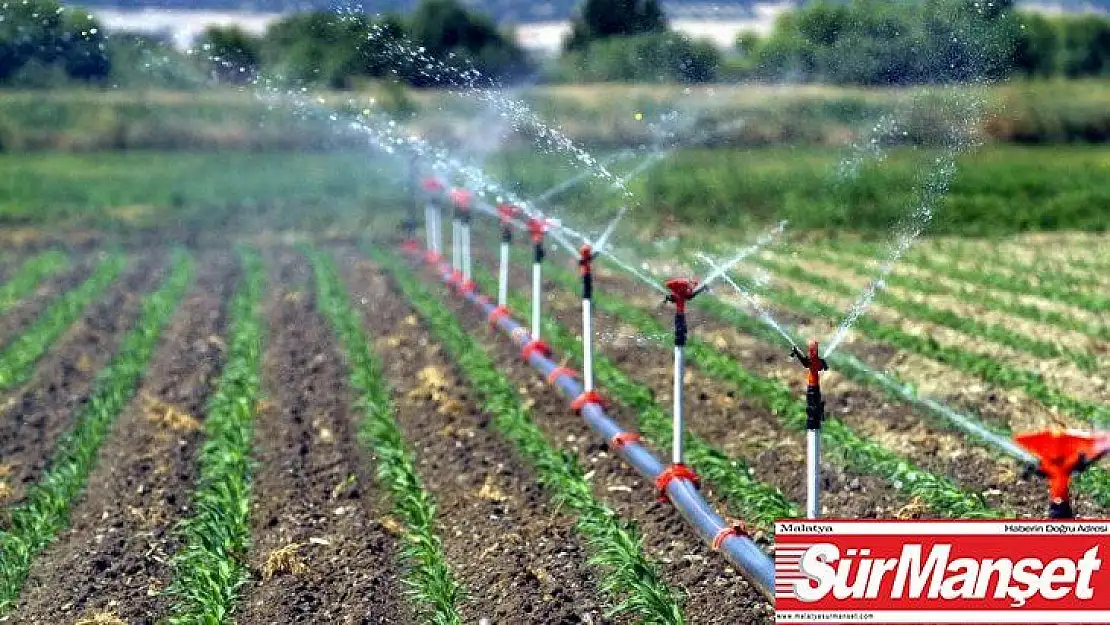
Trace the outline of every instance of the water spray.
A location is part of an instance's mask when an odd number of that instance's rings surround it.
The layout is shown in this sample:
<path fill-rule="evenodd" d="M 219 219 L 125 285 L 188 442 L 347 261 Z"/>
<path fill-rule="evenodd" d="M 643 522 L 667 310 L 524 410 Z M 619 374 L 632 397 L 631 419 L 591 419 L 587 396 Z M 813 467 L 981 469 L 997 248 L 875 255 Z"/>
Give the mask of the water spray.
<path fill-rule="evenodd" d="M 812 519 L 820 518 L 820 433 L 825 414 L 825 406 L 820 387 L 820 373 L 829 369 L 827 362 L 819 356 L 818 343 L 814 341 L 809 344 L 808 354 L 804 354 L 795 346 L 791 353 L 807 370 L 806 406 L 807 462 L 807 499 L 806 504 L 807 518 Z"/>
<path fill-rule="evenodd" d="M 1072 474 L 1077 474 L 1092 466 L 1110 452 L 1110 432 L 1087 432 L 1055 428 L 1041 431 L 1028 432 L 1015 435 L 1015 441 L 1039 459 L 1039 464 L 1035 470 L 1037 474 L 1048 479 L 1050 494 L 1049 517 L 1053 519 L 1072 519 L 1074 515 L 1070 494 L 1070 480 Z"/>
<path fill-rule="evenodd" d="M 406 209 L 406 217 L 402 223 L 402 229 L 404 233 L 404 240 L 403 245 L 404 249 L 410 252 L 416 252 L 419 248 L 419 244 L 416 239 L 416 232 L 418 227 L 417 212 L 417 206 L 419 202 L 417 178 L 418 174 L 418 159 L 417 155 L 412 155 L 409 161 L 408 174 L 406 188 L 410 200 Z"/>
<path fill-rule="evenodd" d="M 520 214 L 520 209 L 515 205 L 508 203 L 501 203 L 497 208 L 500 221 L 500 253 L 498 295 L 498 307 L 507 311 L 510 248 L 512 243 L 514 219 Z"/>

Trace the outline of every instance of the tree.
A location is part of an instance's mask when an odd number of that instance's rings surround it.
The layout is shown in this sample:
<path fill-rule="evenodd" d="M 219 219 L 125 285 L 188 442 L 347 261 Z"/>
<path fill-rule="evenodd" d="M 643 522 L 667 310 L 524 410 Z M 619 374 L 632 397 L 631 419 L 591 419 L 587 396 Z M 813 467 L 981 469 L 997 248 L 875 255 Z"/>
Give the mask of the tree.
<path fill-rule="evenodd" d="M 408 27 L 414 43 L 424 48 L 425 53 L 464 72 L 471 65 L 488 79 L 512 79 L 529 71 L 525 53 L 513 39 L 502 34 L 488 17 L 470 11 L 455 0 L 424 0 L 413 13 Z M 409 78 L 416 84 L 449 83 L 459 81 L 460 75 L 451 73 L 421 71 L 417 68 L 416 74 Z"/>
<path fill-rule="evenodd" d="M 572 31 L 565 44 L 566 51 L 581 51 L 595 41 L 612 37 L 643 35 L 668 32 L 667 20 L 658 0 L 586 0 L 572 22 Z"/>
<path fill-rule="evenodd" d="M 22 72 L 49 73 L 59 70 L 67 77 L 83 80 L 101 79 L 109 74 L 111 66 L 101 25 L 91 16 L 79 9 L 63 10 L 55 0 L 29 0 L 9 3 L 0 11 L 0 75 L 0 82 L 9 82 Z M 34 77 L 24 76 L 34 82 Z"/>
<path fill-rule="evenodd" d="M 218 27 L 209 27 L 201 37 L 201 46 L 214 74 L 223 81 L 232 82 L 248 82 L 256 75 L 261 59 L 261 41 L 237 27 L 222 28 Z"/>

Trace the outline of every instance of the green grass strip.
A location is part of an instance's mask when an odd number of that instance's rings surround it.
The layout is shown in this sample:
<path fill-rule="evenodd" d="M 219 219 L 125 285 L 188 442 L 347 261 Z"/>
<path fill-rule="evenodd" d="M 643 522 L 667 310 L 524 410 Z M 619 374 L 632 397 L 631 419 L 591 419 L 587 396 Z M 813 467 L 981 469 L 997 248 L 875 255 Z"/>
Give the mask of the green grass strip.
<path fill-rule="evenodd" d="M 191 507 L 194 514 L 179 527 L 182 546 L 172 559 L 174 579 L 168 591 L 176 600 L 167 622 L 175 624 L 215 624 L 228 622 L 239 590 L 246 578 L 245 558 L 250 537 L 249 524 L 251 477 L 253 466 L 251 451 L 254 418 L 260 398 L 262 350 L 265 327 L 261 304 L 265 283 L 265 272 L 261 259 L 254 251 L 240 250 L 244 279 L 229 305 L 228 356 L 216 389 L 208 404 L 204 427 L 205 442 L 198 457 L 199 476 Z"/>
<path fill-rule="evenodd" d="M 887 283 L 916 292 L 932 295 L 949 296 L 974 305 L 984 306 L 996 311 L 1064 329 L 1102 340 L 1110 340 L 1110 328 L 1104 325 L 1088 323 L 1066 314 L 1022 303 L 1016 295 L 999 296 L 988 290 L 978 290 L 974 287 L 961 283 L 959 288 L 944 285 L 934 280 L 913 275 L 902 275 L 895 272 L 884 278 Z M 820 256 L 830 262 L 866 276 L 873 271 L 864 262 L 864 257 L 847 252 L 839 251 L 834 254 L 820 253 Z"/>
<path fill-rule="evenodd" d="M 28 259 L 12 276 L 7 282 L 0 287 L 0 313 L 6 312 L 16 305 L 19 301 L 30 293 L 47 277 L 57 274 L 69 265 L 66 255 L 57 251 L 48 251 Z"/>
<path fill-rule="evenodd" d="M 472 387 L 483 396 L 483 409 L 493 416 L 493 424 L 536 468 L 541 485 L 552 492 L 557 504 L 569 506 L 578 516 L 574 529 L 585 538 L 592 555 L 589 562 L 601 571 L 601 589 L 615 603 L 609 615 L 631 614 L 648 623 L 684 624 L 679 596 L 663 582 L 654 564 L 643 554 L 642 539 L 632 524 L 621 521 L 616 512 L 596 500 L 580 466 L 571 454 L 553 448 L 532 420 L 509 380 L 497 370 L 495 363 L 483 345 L 472 338 L 443 304 L 441 296 L 432 294 L 412 271 L 381 250 L 370 248 L 371 255 L 394 274 L 402 290 L 438 339 L 447 348 Z"/>
<path fill-rule="evenodd" d="M 66 330 L 77 321 L 84 309 L 103 293 L 118 276 L 126 265 L 126 258 L 119 254 L 112 254 L 102 261 L 91 276 L 80 286 L 58 297 L 39 317 L 33 325 L 8 344 L 0 353 L 0 391 L 5 391 L 25 382 L 31 377 L 34 365 Z"/>
<path fill-rule="evenodd" d="M 713 447 L 701 437 L 691 432 L 685 439 L 685 452 L 689 462 L 704 480 L 713 484 L 728 506 L 730 515 L 743 519 L 751 526 L 772 535 L 776 519 L 802 517 L 802 511 L 777 488 L 754 477 L 755 470 L 741 460 L 730 457 Z M 594 369 L 596 380 L 605 395 L 627 407 L 637 417 L 637 429 L 655 446 L 665 449 L 671 446 L 673 439 L 671 415 L 659 406 L 650 387 L 632 380 L 607 358 L 595 350 Z M 582 339 L 552 319 L 546 317 L 543 322 L 547 343 L 565 355 L 570 355 L 578 366 L 582 366 Z M 495 293 L 496 282 L 488 272 L 477 270 L 474 275 L 482 290 Z M 517 293 L 510 291 L 510 306 L 517 310 L 529 310 L 530 302 Z"/>
<path fill-rule="evenodd" d="M 910 460 L 857 433 L 837 418 L 830 416 L 823 424 L 822 439 L 828 452 L 842 464 L 860 473 L 880 476 L 892 484 L 895 488 L 919 499 L 937 514 L 952 518 L 999 518 L 1006 513 L 989 507 L 981 494 L 967 492 L 947 478 L 916 467 Z M 778 417 L 785 426 L 799 432 L 805 430 L 805 405 L 802 399 L 781 382 L 753 374 L 742 367 L 731 357 L 706 344 L 694 334 L 689 339 L 687 351 L 695 365 L 706 374 L 731 384 L 743 394 L 757 400 Z M 671 331 L 662 325 L 648 312 L 604 293 L 603 289 L 593 297 L 598 308 L 649 335 L 667 334 Z M 551 267 L 546 274 L 570 289 L 575 287 L 576 278 L 564 269 Z"/>
<path fill-rule="evenodd" d="M 186 253 L 178 251 L 174 256 L 171 274 L 158 290 L 146 296 L 136 325 L 124 336 L 113 359 L 98 375 L 88 402 L 77 410 L 74 427 L 59 440 L 46 470 L 38 482 L 30 488 L 24 501 L 8 511 L 8 529 L 0 534 L 0 615 L 14 607 L 33 559 L 68 525 L 70 507 L 83 488 L 96 463 L 99 450 L 115 419 L 136 393 L 141 375 L 148 365 L 160 336 L 188 287 L 193 271 L 193 262 Z"/>
<path fill-rule="evenodd" d="M 995 289 L 1026 295 L 1031 295 L 1075 306 L 1097 314 L 1102 314 L 1110 310 L 1110 298 L 1092 292 L 1079 290 L 1052 280 L 1039 282 L 1017 275 L 1010 275 L 979 266 L 973 269 L 962 268 L 953 263 L 939 261 L 927 255 L 918 254 L 913 257 L 913 262 L 916 267 L 943 275 L 947 277 Z M 848 248 L 857 249 L 862 253 L 880 252 L 875 246 L 861 245 Z"/>
<path fill-rule="evenodd" d="M 311 249 L 304 249 L 314 268 L 317 293 L 317 305 L 332 326 L 343 347 L 352 386 L 358 394 L 358 406 L 366 412 L 359 429 L 360 441 L 373 450 L 377 461 L 377 479 L 389 489 L 396 513 L 405 523 L 403 556 L 408 566 L 406 585 L 421 612 L 421 621 L 440 625 L 454 625 L 463 623 L 457 607 L 463 601 L 464 589 L 455 579 L 447 563 L 441 539 L 436 530 L 436 502 L 423 486 L 414 461 L 394 418 L 395 411 L 380 363 L 371 352 L 369 335 L 364 331 L 359 313 L 352 307 L 350 297 L 331 258 Z"/>
<path fill-rule="evenodd" d="M 968 316 L 945 309 L 939 309 L 895 295 L 887 290 L 879 290 L 875 300 L 909 318 L 915 318 L 946 327 L 974 337 L 979 337 L 1041 358 L 1069 360 L 1088 374 L 1097 370 L 1097 361 L 1093 354 L 1064 349 L 1054 342 L 1041 340 L 1015 331 L 1004 325 L 985 323 Z M 757 262 L 789 278 L 801 281 L 842 297 L 853 299 L 858 297 L 860 290 L 846 283 L 808 271 L 800 266 L 773 261 L 757 260 Z M 830 262 L 823 257 L 802 253 L 803 257 L 817 259 L 823 262 Z M 861 273 L 866 276 L 867 270 L 860 268 Z M 884 279 L 888 283 L 894 284 L 894 280 Z"/>
<path fill-rule="evenodd" d="M 1046 382 L 1040 374 L 1002 363 L 992 358 L 964 350 L 954 346 L 941 345 L 929 336 L 917 336 L 864 316 L 858 319 L 853 327 L 873 340 L 888 343 L 895 347 L 917 353 L 1003 387 L 1021 389 L 1032 397 L 1071 416 L 1099 427 L 1110 427 L 1110 411 L 1105 406 L 1073 398 Z M 843 314 L 839 309 L 801 295 L 789 287 L 780 284 L 769 295 L 775 303 L 805 314 L 837 322 Z M 790 270 L 772 261 L 760 260 L 765 267 L 783 275 L 791 275 Z"/>

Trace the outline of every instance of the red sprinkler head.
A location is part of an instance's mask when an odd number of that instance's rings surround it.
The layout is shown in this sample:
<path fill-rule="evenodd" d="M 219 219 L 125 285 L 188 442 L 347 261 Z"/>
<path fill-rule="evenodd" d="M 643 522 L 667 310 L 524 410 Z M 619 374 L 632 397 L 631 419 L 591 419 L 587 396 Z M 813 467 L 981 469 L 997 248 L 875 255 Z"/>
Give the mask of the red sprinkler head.
<path fill-rule="evenodd" d="M 1027 432 L 1015 435 L 1015 441 L 1039 459 L 1038 472 L 1048 478 L 1053 507 L 1061 506 L 1069 500 L 1069 486 L 1071 474 L 1081 472 L 1110 452 L 1110 432 L 1087 432 L 1055 428 L 1033 432 Z"/>
<path fill-rule="evenodd" d="M 593 260 L 594 256 L 593 250 L 591 245 L 587 244 L 583 244 L 579 249 L 580 259 L 580 265 L 587 266 Z"/>
<path fill-rule="evenodd" d="M 679 313 L 685 312 L 685 304 L 694 297 L 699 283 L 696 279 L 688 278 L 674 278 L 665 282 L 665 287 L 671 291 L 671 294 L 666 297 L 667 301 L 675 303 Z"/>
<path fill-rule="evenodd" d="M 469 211 L 472 198 L 472 193 L 468 190 L 464 188 L 454 188 L 450 193 L 451 199 L 455 207 L 463 211 Z"/>
<path fill-rule="evenodd" d="M 532 239 L 535 244 L 541 244 L 547 230 L 548 224 L 546 220 L 537 218 L 529 218 L 528 226 Z"/>
<path fill-rule="evenodd" d="M 424 190 L 430 193 L 434 193 L 442 191 L 444 187 L 443 183 L 435 177 L 430 176 L 423 179 L 422 186 Z"/>
<path fill-rule="evenodd" d="M 807 386 L 819 386 L 820 372 L 828 370 L 828 366 L 827 361 L 819 357 L 819 345 L 817 341 L 811 341 L 808 347 L 808 354 L 803 354 L 796 346 L 792 348 L 791 355 L 799 360 L 800 363 L 809 371 L 807 381 Z"/>
<path fill-rule="evenodd" d="M 510 221 L 520 213 L 520 209 L 516 206 L 510 203 L 503 202 L 499 204 L 497 209 L 502 225 L 508 225 Z"/>

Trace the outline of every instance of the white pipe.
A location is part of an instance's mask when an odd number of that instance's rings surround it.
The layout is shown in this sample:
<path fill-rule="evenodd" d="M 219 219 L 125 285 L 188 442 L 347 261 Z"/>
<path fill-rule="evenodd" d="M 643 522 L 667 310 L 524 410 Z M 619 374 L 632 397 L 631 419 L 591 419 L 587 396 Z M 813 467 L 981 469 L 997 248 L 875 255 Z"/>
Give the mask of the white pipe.
<path fill-rule="evenodd" d="M 433 238 L 434 228 L 432 209 L 431 205 L 426 203 L 425 208 L 425 225 L 426 245 L 426 249 L 430 251 L 434 251 L 434 242 Z"/>
<path fill-rule="evenodd" d="M 499 274 L 498 297 L 498 306 L 503 308 L 507 307 L 508 275 L 510 248 L 509 243 L 502 241 L 500 248 L 500 261 Z"/>
<path fill-rule="evenodd" d="M 533 264 L 532 325 L 532 340 L 540 340 L 541 303 L 541 265 L 538 261 Z"/>
<path fill-rule="evenodd" d="M 684 348 L 676 345 L 674 353 L 674 394 L 673 417 L 673 451 L 672 460 L 673 464 L 679 464 L 683 462 L 683 404 L 684 376 Z"/>
<path fill-rule="evenodd" d="M 585 391 L 589 392 L 594 390 L 593 379 L 593 361 L 592 320 L 592 312 L 591 299 L 582 299 L 583 329 L 583 364 L 584 386 Z"/>
<path fill-rule="evenodd" d="M 461 243 L 460 239 L 461 231 L 461 223 L 456 219 L 452 219 L 452 267 L 453 271 L 458 272 L 461 270 Z"/>
<path fill-rule="evenodd" d="M 463 242 L 463 271 L 464 281 L 469 282 L 471 278 L 472 265 L 470 235 L 471 231 L 469 223 L 462 226 Z"/>
<path fill-rule="evenodd" d="M 807 518 L 816 520 L 820 515 L 820 432 L 816 430 L 807 430 L 807 500 L 806 504 Z"/>
<path fill-rule="evenodd" d="M 431 248 L 438 257 L 441 253 L 442 249 L 442 236 L 440 212 L 439 207 L 429 202 L 429 209 L 432 220 Z"/>

